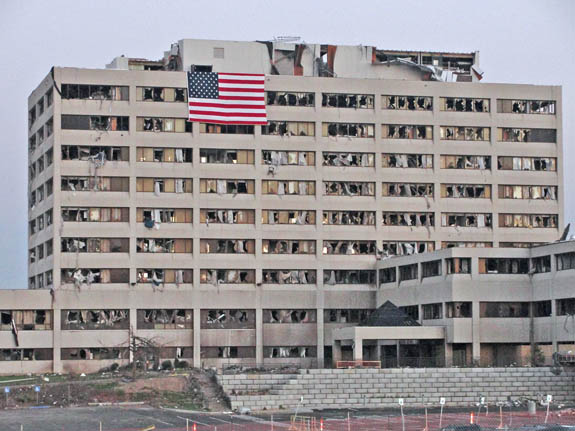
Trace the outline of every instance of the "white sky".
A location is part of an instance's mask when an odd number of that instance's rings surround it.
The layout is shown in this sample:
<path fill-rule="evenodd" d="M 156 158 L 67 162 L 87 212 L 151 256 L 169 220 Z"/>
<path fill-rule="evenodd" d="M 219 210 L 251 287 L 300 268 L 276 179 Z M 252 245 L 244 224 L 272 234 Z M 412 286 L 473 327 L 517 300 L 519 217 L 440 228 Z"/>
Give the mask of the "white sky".
<path fill-rule="evenodd" d="M 485 82 L 527 83 L 563 86 L 565 208 L 567 221 L 575 222 L 575 151 L 572 146 L 575 136 L 573 121 L 575 102 L 575 0 L 485 0 L 479 1 L 457 0 L 423 1 L 409 0 L 349 1 L 272 1 L 239 0 L 229 1 L 76 0 L 0 0 L 0 39 L 2 43 L 0 124 L 3 129 L 0 163 L 0 288 L 25 288 L 27 284 L 27 97 L 53 65 L 92 68 L 103 68 L 113 57 L 121 55 L 159 59 L 172 42 L 185 38 L 240 40 L 267 40 L 277 36 L 299 36 L 308 42 L 355 45 L 373 45 L 380 48 L 467 52 L 479 50 L 481 67 L 485 72 Z"/>

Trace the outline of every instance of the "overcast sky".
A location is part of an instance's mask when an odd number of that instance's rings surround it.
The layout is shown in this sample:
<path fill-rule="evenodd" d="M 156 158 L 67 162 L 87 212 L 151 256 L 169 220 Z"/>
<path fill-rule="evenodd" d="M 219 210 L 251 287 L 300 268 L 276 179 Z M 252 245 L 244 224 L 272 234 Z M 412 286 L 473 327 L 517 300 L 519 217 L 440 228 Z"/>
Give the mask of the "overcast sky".
<path fill-rule="evenodd" d="M 3 128 L 0 164 L 0 288 L 26 288 L 27 211 L 27 96 L 54 66 L 101 68 L 118 55 L 159 59 L 172 42 L 185 38 L 240 40 L 268 40 L 278 36 L 299 36 L 306 42 L 357 45 L 372 45 L 385 49 L 481 52 L 480 62 L 485 74 L 484 82 L 526 83 L 563 86 L 565 205 L 567 221 L 575 221 L 575 128 L 573 124 L 575 89 L 575 1 L 569 0 L 487 0 L 477 1 L 455 0 L 422 1 L 406 0 L 255 1 L 249 0 L 234 1 L 68 0 L 0 0 L 0 35 L 2 58 L 0 65 L 0 124 Z"/>

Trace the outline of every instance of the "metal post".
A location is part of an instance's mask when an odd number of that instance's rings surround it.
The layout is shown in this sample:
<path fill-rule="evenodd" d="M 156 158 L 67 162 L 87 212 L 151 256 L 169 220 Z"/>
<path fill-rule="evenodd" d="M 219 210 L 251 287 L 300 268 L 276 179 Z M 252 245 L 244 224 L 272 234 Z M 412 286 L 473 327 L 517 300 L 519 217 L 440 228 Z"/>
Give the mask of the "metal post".
<path fill-rule="evenodd" d="M 426 406 L 425 409 L 425 429 L 423 430 L 428 431 L 428 411 Z"/>
<path fill-rule="evenodd" d="M 550 402 L 547 402 L 547 407 L 545 421 L 544 423 L 547 424 L 550 411 Z"/>
<path fill-rule="evenodd" d="M 271 415 L 271 431 L 275 430 L 274 429 L 274 424 L 273 415 Z"/>
<path fill-rule="evenodd" d="M 350 422 L 350 414 L 348 410 L 347 421 L 347 427 L 348 431 L 351 431 Z"/>
<path fill-rule="evenodd" d="M 99 427 L 99 431 L 102 431 L 102 423 L 100 420 Z"/>
<path fill-rule="evenodd" d="M 440 430 L 442 427 L 442 421 L 443 407 L 443 403 L 440 408 L 440 412 L 439 425 Z"/>
<path fill-rule="evenodd" d="M 401 411 L 402 423 L 402 431 L 405 431 L 405 425 L 403 409 L 403 405 L 401 403 L 400 407 Z"/>
<path fill-rule="evenodd" d="M 186 418 L 186 431 L 189 431 L 189 420 L 190 419 Z"/>

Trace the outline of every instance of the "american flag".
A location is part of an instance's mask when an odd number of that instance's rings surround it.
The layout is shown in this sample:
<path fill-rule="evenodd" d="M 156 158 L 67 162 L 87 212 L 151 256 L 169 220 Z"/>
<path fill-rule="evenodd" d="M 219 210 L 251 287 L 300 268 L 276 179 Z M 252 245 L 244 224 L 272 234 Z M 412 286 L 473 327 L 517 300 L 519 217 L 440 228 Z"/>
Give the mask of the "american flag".
<path fill-rule="evenodd" d="M 224 124 L 267 124 L 264 88 L 265 75 L 259 74 L 200 72 L 188 72 L 189 108 L 189 120 L 211 123 Z"/>

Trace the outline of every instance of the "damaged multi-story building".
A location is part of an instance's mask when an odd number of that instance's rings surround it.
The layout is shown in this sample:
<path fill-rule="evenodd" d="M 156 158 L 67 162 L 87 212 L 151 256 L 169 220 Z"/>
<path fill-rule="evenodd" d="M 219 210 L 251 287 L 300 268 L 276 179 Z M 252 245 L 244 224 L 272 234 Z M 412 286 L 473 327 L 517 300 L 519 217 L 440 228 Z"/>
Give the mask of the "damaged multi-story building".
<path fill-rule="evenodd" d="M 1 347 L 9 358 L 36 359 L 20 366 L 22 371 L 96 369 L 107 362 L 125 362 L 134 356 L 127 343 L 132 336 L 153 338 L 161 344 L 155 356 L 184 358 L 195 366 L 237 363 L 265 365 L 293 361 L 303 366 L 331 365 L 334 328 L 365 323 L 368 314 L 386 301 L 380 265 L 392 256 L 418 254 L 454 247 L 471 247 L 476 255 L 486 259 L 515 253 L 500 248 L 525 248 L 558 240 L 563 223 L 563 200 L 561 87 L 484 83 L 478 52 L 461 53 L 384 50 L 371 46 L 338 46 L 289 41 L 239 42 L 185 39 L 173 44 L 159 61 L 118 56 L 104 69 L 53 67 L 29 97 L 28 147 L 29 151 L 28 276 L 30 292 L 0 291 L 2 307 L 12 316 L 24 315 L 22 325 L 16 323 L 18 345 L 9 334 L 0 333 Z M 266 125 L 188 122 L 188 72 L 265 74 Z M 448 352 L 453 343 L 469 344 L 470 359 L 481 358 L 481 339 L 460 337 L 448 330 L 440 348 Z M 402 288 L 389 297 L 399 306 L 415 306 L 416 295 L 401 299 Z M 418 278 L 417 268 L 399 269 L 399 275 Z M 42 336 L 39 331 L 51 331 L 52 337 Z M 10 319 L 2 315 L 3 330 Z"/>

